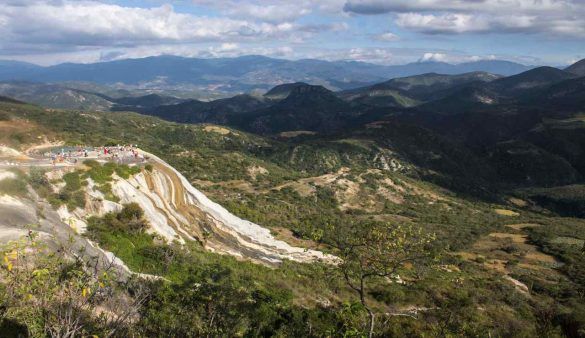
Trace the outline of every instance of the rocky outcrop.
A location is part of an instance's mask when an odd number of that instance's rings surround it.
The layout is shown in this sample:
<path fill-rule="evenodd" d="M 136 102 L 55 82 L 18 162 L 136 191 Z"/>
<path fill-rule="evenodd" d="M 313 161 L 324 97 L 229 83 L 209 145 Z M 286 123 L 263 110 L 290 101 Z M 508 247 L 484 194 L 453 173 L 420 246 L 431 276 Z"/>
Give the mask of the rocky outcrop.
<path fill-rule="evenodd" d="M 136 202 L 145 210 L 145 214 L 151 225 L 151 231 L 155 232 L 170 241 L 175 240 L 182 242 L 190 240 L 197 240 L 210 250 L 266 263 L 274 264 L 286 259 L 302 262 L 334 262 L 336 258 L 318 251 L 295 247 L 274 238 L 268 229 L 235 216 L 220 205 L 212 201 L 191 185 L 185 177 L 172 167 L 152 154 L 146 154 L 154 164 L 151 172 L 145 170 L 127 180 L 117 178 L 113 188 L 114 194 L 121 199 L 121 203 Z"/>
<path fill-rule="evenodd" d="M 152 166 L 149 170 L 144 169 L 126 179 L 113 174 L 111 185 L 112 193 L 119 199 L 115 202 L 106 199 L 90 178 L 86 179 L 87 183 L 82 189 L 86 195 L 85 207 L 69 211 L 65 205 L 51 212 L 56 227 L 66 227 L 68 231 L 81 235 L 86 231 L 88 218 L 94 216 L 102 216 L 110 212 L 116 212 L 122 209 L 124 204 L 137 203 L 143 210 L 150 227 L 148 231 L 169 242 L 176 242 L 183 244 L 189 241 L 198 241 L 208 250 L 270 265 L 280 264 L 284 259 L 309 263 L 316 262 L 335 263 L 337 258 L 318 251 L 292 246 L 283 241 L 275 239 L 267 228 L 239 218 L 208 198 L 200 191 L 193 187 L 185 177 L 161 159 L 151 154 L 142 152 Z M 39 211 L 33 202 L 23 206 L 21 215 L 28 215 L 16 223 L 20 225 L 38 223 L 40 219 L 36 215 Z M 47 176 L 52 182 L 56 182 L 66 173 L 80 168 L 73 165 L 62 167 L 44 166 L 50 168 Z M 52 187 L 54 191 L 59 191 L 64 183 L 54 183 Z M 7 210 L 12 202 L 7 199 L 0 201 L 0 209 L 4 200 Z M 4 212 L 0 218 L 0 225 L 7 222 Z M 18 203 L 24 203 L 21 198 Z M 45 203 L 50 210 L 51 206 Z"/>

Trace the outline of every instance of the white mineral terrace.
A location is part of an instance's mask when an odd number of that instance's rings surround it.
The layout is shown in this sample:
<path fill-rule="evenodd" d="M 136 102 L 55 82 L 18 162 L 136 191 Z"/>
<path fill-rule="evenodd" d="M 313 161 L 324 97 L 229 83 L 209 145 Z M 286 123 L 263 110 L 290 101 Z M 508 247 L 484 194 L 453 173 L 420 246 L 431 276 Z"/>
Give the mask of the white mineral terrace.
<path fill-rule="evenodd" d="M 274 261 L 285 258 L 297 261 L 311 261 L 322 260 L 326 262 L 333 262 L 338 259 L 334 256 L 325 254 L 319 251 L 294 247 L 283 241 L 275 239 L 267 228 L 240 218 L 234 215 L 220 205 L 212 201 L 200 191 L 191 185 L 189 181 L 180 173 L 174 168 L 153 154 L 142 152 L 147 156 L 165 166 L 173 172 L 180 180 L 187 195 L 187 200 L 201 209 L 209 215 L 217 226 L 226 228 L 226 230 L 230 230 L 237 234 L 238 242 L 252 249 L 257 250 L 266 254 L 275 256 Z"/>
<path fill-rule="evenodd" d="M 116 176 L 112 186 L 113 193 L 120 199 L 119 203 L 106 200 L 101 192 L 92 188 L 96 185 L 89 179 L 85 189 L 89 201 L 84 209 L 79 208 L 71 212 L 65 207 L 58 208 L 57 212 L 63 221 L 79 233 L 85 232 L 87 218 L 95 215 L 100 216 L 108 212 L 121 210 L 122 204 L 134 202 L 141 206 L 150 225 L 150 232 L 155 233 L 168 241 L 176 241 L 180 243 L 202 237 L 202 233 L 212 233 L 204 244 L 208 250 L 267 263 L 278 263 L 285 259 L 301 262 L 316 262 L 337 263 L 339 258 L 314 250 L 295 247 L 273 237 L 268 229 L 234 215 L 220 205 L 212 201 L 200 191 L 191 185 L 189 181 L 174 168 L 156 156 L 136 148 L 122 147 L 114 147 L 109 149 L 99 148 L 64 148 L 46 152 L 36 150 L 36 154 L 28 156 L 20 153 L 18 159 L 0 160 L 0 171 L 5 178 L 12 174 L 1 168 L 38 166 L 53 169 L 47 174 L 51 178 L 58 178 L 87 159 L 93 159 L 101 162 L 110 161 L 132 165 L 148 162 L 154 165 L 152 172 L 144 171 L 127 179 Z M 209 229 L 203 229 L 201 224 L 206 224 Z"/>

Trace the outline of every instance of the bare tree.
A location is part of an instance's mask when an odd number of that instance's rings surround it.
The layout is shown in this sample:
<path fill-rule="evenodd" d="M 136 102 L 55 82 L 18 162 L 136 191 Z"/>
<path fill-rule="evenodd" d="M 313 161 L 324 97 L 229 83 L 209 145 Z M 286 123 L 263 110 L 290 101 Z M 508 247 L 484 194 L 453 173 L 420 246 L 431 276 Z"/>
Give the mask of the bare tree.
<path fill-rule="evenodd" d="M 367 301 L 367 283 L 375 278 L 387 278 L 395 275 L 404 264 L 429 259 L 432 255 L 430 248 L 435 236 L 423 232 L 420 228 L 416 228 L 410 225 L 396 225 L 374 222 L 372 223 L 354 224 L 335 227 L 333 231 L 334 235 L 334 245 L 339 251 L 338 255 L 343 261 L 337 266 L 348 286 L 358 294 L 360 302 L 368 313 L 369 321 L 368 336 L 372 337 L 374 333 L 376 313 Z"/>

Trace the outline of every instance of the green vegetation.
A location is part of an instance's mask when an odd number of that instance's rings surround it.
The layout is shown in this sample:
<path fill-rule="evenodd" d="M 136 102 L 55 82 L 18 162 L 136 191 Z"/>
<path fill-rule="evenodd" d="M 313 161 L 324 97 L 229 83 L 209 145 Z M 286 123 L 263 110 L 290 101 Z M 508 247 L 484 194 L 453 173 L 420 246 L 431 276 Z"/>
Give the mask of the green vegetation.
<path fill-rule="evenodd" d="M 91 236 L 126 262 L 136 271 L 164 276 L 170 281 L 153 283 L 149 299 L 141 310 L 142 318 L 132 329 L 145 336 L 198 336 L 202 335 L 253 336 L 277 335 L 290 336 L 365 336 L 369 330 L 367 312 L 353 292 L 343 281 L 341 270 L 321 265 L 308 265 L 286 262 L 277 270 L 246 262 L 239 262 L 232 257 L 213 255 L 192 242 L 185 251 L 175 244 L 165 244 L 158 239 L 126 224 L 130 213 L 130 220 L 135 221 L 137 213 L 128 205 L 123 212 L 91 220 L 89 230 Z M 408 336 L 426 334 L 476 335 L 489 331 L 494 335 L 533 335 L 537 329 L 530 323 L 534 320 L 524 296 L 515 294 L 512 286 L 472 265 L 447 257 L 443 263 L 452 265 L 453 273 L 431 267 L 409 270 L 401 266 L 400 275 L 408 281 L 404 284 L 390 283 L 382 278 L 372 280 L 365 294 L 368 304 L 380 314 L 374 332 L 376 336 Z M 409 312 L 408 308 L 412 303 L 421 309 L 418 315 Z M 507 310 L 503 315 L 501 306 L 506 306 Z M 552 331 L 558 328 L 552 323 Z"/>
<path fill-rule="evenodd" d="M 97 336 L 125 336 L 128 332 L 129 318 L 135 314 L 144 297 L 140 288 L 130 282 L 125 285 L 117 282 L 118 277 L 117 272 L 108 268 L 97 270 L 90 265 L 89 258 L 78 252 L 72 252 L 66 243 L 56 252 L 48 248 L 32 230 L 29 235 L 19 241 L 12 242 L 2 248 L 3 263 L 0 270 L 3 286 L 0 290 L 0 303 L 2 307 L 2 314 L 0 318 L 0 331 L 4 337 L 54 337 Z M 129 286 L 133 293 L 132 300 L 125 296 Z"/>
<path fill-rule="evenodd" d="M 14 196 L 22 197 L 27 194 L 26 181 L 18 178 L 6 178 L 0 181 L 0 195 L 3 194 Z"/>
<path fill-rule="evenodd" d="M 28 121 L 39 135 L 48 135 L 73 144 L 109 145 L 134 143 L 169 162 L 209 196 L 238 215 L 268 227 L 288 240 L 338 254 L 331 227 L 355 226 L 359 229 L 387 224 L 418 228 L 437 235 L 432 248 L 447 248 L 441 260 L 428 265 L 419 263 L 398 268 L 403 284 L 394 279 L 377 278 L 366 283 L 365 302 L 376 314 L 375 336 L 504 336 L 508 337 L 557 336 L 583 337 L 584 320 L 582 247 L 574 244 L 584 240 L 582 219 L 559 218 L 528 201 L 525 206 L 502 205 L 500 197 L 482 188 L 482 181 L 469 173 L 491 174 L 481 161 L 452 143 L 416 128 L 370 129 L 336 138 L 313 136 L 282 142 L 235 131 L 225 134 L 207 131 L 201 126 L 176 124 L 128 113 L 107 113 L 47 112 L 34 106 L 4 106 L 11 121 Z M 132 270 L 166 278 L 152 283 L 150 296 L 132 330 L 138 336 L 363 336 L 369 332 L 367 310 L 337 270 L 317 264 L 307 265 L 286 262 L 276 270 L 208 252 L 197 243 L 168 243 L 146 232 L 140 213 L 129 211 L 89 220 L 88 236 L 123 260 Z M 91 178 L 108 199 L 114 198 L 110 189 L 114 173 L 120 176 L 139 172 L 137 167 L 122 167 L 86 162 L 87 170 L 63 177 L 63 190 L 73 191 Z M 37 169 L 31 170 L 29 182 L 41 196 L 57 198 L 44 190 L 44 178 Z M 539 224 L 533 228 L 510 228 L 510 224 Z M 499 215 L 494 209 L 512 210 L 516 216 Z M 466 193 L 479 192 L 491 200 L 479 200 Z M 507 233 L 520 237 L 492 238 L 493 233 Z M 528 294 L 503 275 L 526 285 Z M 457 194 L 441 188 L 447 186 L 465 192 Z M 252 166 L 266 169 L 252 176 Z M 28 140 L 27 136 L 16 133 L 15 139 Z M 396 170 L 381 170 L 394 163 Z M 525 236 L 528 243 L 514 241 Z M 58 203 L 69 204 L 71 196 Z M 544 252 L 548 261 L 538 261 Z"/>
<path fill-rule="evenodd" d="M 82 172 L 76 171 L 74 172 L 66 173 L 61 180 L 66 184 L 60 190 L 59 192 L 53 192 L 48 189 L 46 179 L 44 176 L 40 177 L 41 173 L 36 173 L 31 175 L 31 185 L 36 189 L 40 196 L 46 198 L 53 206 L 58 207 L 65 204 L 70 212 L 78 208 L 84 208 L 86 203 L 85 192 L 81 189 L 88 184 L 82 176 Z"/>
<path fill-rule="evenodd" d="M 360 303 L 367 311 L 369 318 L 369 324 L 368 337 L 372 338 L 375 331 L 375 321 L 376 313 L 369 305 L 366 299 L 369 283 L 373 280 L 393 277 L 407 264 L 411 264 L 431 258 L 434 236 L 424 235 L 420 229 L 415 229 L 409 226 L 394 226 L 390 224 L 366 223 L 343 228 L 338 227 L 333 231 L 335 239 L 335 245 L 338 250 L 341 261 L 339 268 L 348 286 L 359 295 Z"/>

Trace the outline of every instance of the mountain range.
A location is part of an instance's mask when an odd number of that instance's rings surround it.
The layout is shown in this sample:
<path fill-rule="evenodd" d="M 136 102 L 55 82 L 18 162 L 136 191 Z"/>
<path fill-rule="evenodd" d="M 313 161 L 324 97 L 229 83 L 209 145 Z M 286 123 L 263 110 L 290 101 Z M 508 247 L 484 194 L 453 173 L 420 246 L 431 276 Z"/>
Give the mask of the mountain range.
<path fill-rule="evenodd" d="M 350 89 L 383 81 L 392 78 L 423 74 L 432 72 L 444 74 L 456 74 L 479 71 L 503 75 L 513 75 L 527 70 L 533 67 L 506 61 L 493 60 L 464 63 L 455 65 L 442 62 L 419 62 L 402 65 L 382 65 L 351 61 L 326 61 L 310 59 L 292 61 L 261 56 L 245 56 L 234 58 L 201 59 L 172 56 L 159 56 L 139 59 L 130 59 L 89 64 L 66 63 L 48 67 L 43 67 L 27 63 L 8 61 L 0 61 L 0 80 L 19 80 L 41 82 L 87 81 L 101 84 L 115 84 L 120 83 L 148 88 L 188 86 L 232 93 L 239 92 L 248 92 L 256 89 L 267 90 L 276 85 L 300 81 L 324 86 L 332 90 Z"/>
<path fill-rule="evenodd" d="M 363 86 L 342 89 L 302 78 L 216 99 L 175 95 L 183 90 L 161 89 L 162 80 L 143 87 L 73 80 L 55 82 L 3 81 L 0 87 L 0 241 L 8 242 L 1 271 L 9 301 L 0 324 L 0 333 L 17 326 L 17 333 L 27 337 L 28 330 L 47 320 L 45 309 L 61 312 L 62 304 L 92 304 L 96 315 L 113 315 L 97 321 L 92 310 L 81 312 L 88 335 L 96 325 L 108 327 L 146 290 L 145 301 L 133 309 L 127 328 L 112 336 L 332 336 L 361 335 L 367 314 L 358 302 L 371 305 L 377 316 L 374 336 L 480 336 L 486 332 L 497 337 L 580 337 L 585 328 L 585 262 L 582 258 L 585 233 L 585 81 L 581 61 L 567 68 L 538 67 L 507 75 L 475 70 L 453 74 L 432 71 L 415 75 L 381 78 L 363 71 Z M 360 293 L 333 262 L 350 262 L 359 277 L 368 267 L 398 256 L 399 260 L 389 278 L 373 278 Z M 40 267 L 30 270 L 19 261 L 44 245 Z M 425 244 L 408 265 L 399 257 L 417 243 Z M 49 298 L 66 284 L 76 288 Z M 98 271 L 101 256 L 103 264 L 117 270 Z M 25 63 L 12 66 L 30 71 Z M 351 247 L 359 248 L 350 255 L 344 253 Z"/>
<path fill-rule="evenodd" d="M 490 186 L 494 181 L 504 186 L 550 186 L 580 182 L 585 176 L 585 163 L 579 154 L 585 154 L 585 141 L 583 134 L 582 112 L 585 108 L 585 78 L 571 72 L 572 66 L 565 70 L 549 67 L 540 67 L 507 77 L 481 72 L 450 75 L 433 73 L 394 79 L 373 85 L 346 91 L 334 92 L 322 86 L 296 82 L 277 86 L 262 96 L 242 95 L 210 102 L 192 100 L 173 105 L 145 108 L 127 106 L 123 108 L 183 123 L 212 123 L 230 126 L 260 134 L 277 136 L 282 133 L 319 133 L 311 138 L 366 138 L 393 148 L 420 166 L 441 174 L 434 178 L 441 180 L 451 177 L 446 184 L 459 187 Z"/>
<path fill-rule="evenodd" d="M 74 82 L 54 84 L 19 82 L 5 82 L 0 85 L 0 94 L 15 99 L 58 108 L 57 102 L 73 108 L 95 110 L 133 111 L 180 123 L 208 123 L 224 125 L 266 136 L 301 135 L 299 139 L 362 138 L 390 148 L 431 173 L 432 179 L 455 189 L 482 191 L 486 188 L 513 186 L 552 186 L 580 182 L 585 176 L 584 151 L 585 141 L 582 136 L 582 112 L 585 108 L 585 78 L 581 75 L 583 60 L 563 70 L 551 67 L 537 67 L 509 76 L 480 71 L 457 74 L 442 74 L 434 72 L 395 78 L 352 89 L 336 91 L 319 84 L 298 81 L 276 85 L 262 95 L 255 92 L 208 101 L 179 98 L 162 94 L 141 95 L 131 91 L 115 90 L 105 85 Z M 130 63 L 135 65 L 152 62 L 169 62 L 174 70 L 192 62 L 208 62 L 215 65 L 215 72 L 226 72 L 238 61 L 240 74 L 246 74 L 260 62 L 273 62 L 275 70 L 292 61 L 250 57 L 223 60 L 224 66 L 219 66 L 219 61 L 162 57 L 91 65 L 66 65 L 76 68 L 77 79 L 63 78 L 59 80 L 85 80 L 82 70 Z M 338 63 L 360 68 L 362 76 L 378 66 L 358 63 Z M 447 66 L 439 64 L 412 64 L 419 67 Z M 323 70 L 335 63 L 320 61 Z"/>

